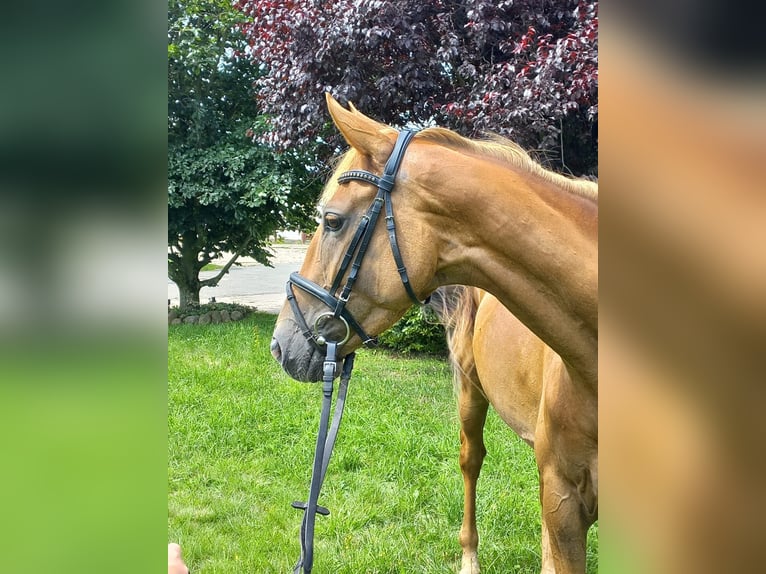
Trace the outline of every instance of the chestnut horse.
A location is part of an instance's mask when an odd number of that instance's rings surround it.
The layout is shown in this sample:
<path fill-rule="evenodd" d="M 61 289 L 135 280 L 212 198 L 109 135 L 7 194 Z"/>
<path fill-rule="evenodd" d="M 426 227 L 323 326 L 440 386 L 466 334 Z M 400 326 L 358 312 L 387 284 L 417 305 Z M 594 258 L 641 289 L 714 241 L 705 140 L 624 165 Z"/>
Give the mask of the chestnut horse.
<path fill-rule="evenodd" d="M 464 515 L 459 538 L 463 551 L 461 574 L 479 573 L 476 503 L 477 482 L 486 452 L 483 440 L 483 431 L 489 405 L 493 407 L 503 421 L 534 449 L 543 388 L 566 384 L 561 358 L 518 320 L 493 296 L 477 288 L 452 286 L 439 288 L 433 295 L 431 305 L 445 326 L 457 391 L 460 426 L 460 463 L 464 484 Z M 580 537 L 584 546 L 588 528 L 595 520 L 596 503 L 593 488 L 585 488 L 581 494 L 588 502 L 589 507 Z M 544 515 L 542 525 L 542 573 L 555 573 Z M 594 408 L 593 404 L 571 405 L 571 410 Z"/>
<path fill-rule="evenodd" d="M 585 571 L 583 532 L 596 512 L 597 483 L 598 307 L 598 221 L 597 184 L 571 179 L 545 170 L 516 145 L 506 140 L 472 141 L 444 128 L 427 128 L 413 136 L 373 120 L 353 108 L 346 109 L 327 94 L 327 104 L 334 123 L 351 148 L 341 160 L 322 197 L 322 221 L 310 244 L 300 271 L 288 285 L 297 286 L 278 316 L 271 345 L 272 353 L 291 377 L 308 382 L 323 379 L 327 348 L 344 357 L 395 323 L 411 305 L 413 297 L 424 298 L 441 285 L 457 284 L 477 286 L 491 293 L 561 357 L 564 383 L 544 390 L 535 439 L 543 508 L 553 563 L 558 574 Z M 374 231 L 380 204 L 386 204 L 386 232 L 361 233 L 365 226 Z M 341 281 L 347 286 L 336 296 Z M 354 251 L 361 254 L 349 265 Z"/>

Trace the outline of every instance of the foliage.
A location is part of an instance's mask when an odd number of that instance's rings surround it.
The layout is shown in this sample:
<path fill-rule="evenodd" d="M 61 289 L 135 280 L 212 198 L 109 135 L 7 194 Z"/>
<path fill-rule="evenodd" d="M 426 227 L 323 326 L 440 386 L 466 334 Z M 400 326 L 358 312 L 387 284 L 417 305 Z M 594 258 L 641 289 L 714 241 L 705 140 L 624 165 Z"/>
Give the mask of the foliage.
<path fill-rule="evenodd" d="M 233 324 L 200 326 L 194 329 L 168 328 L 168 539 L 180 542 L 192 572 L 230 574 L 290 571 L 300 552 L 298 538 L 301 516 L 290 504 L 307 496 L 321 402 L 321 386 L 292 381 L 272 358 L 268 348 L 276 317 L 255 312 L 251 318 Z M 458 423 L 450 369 L 445 361 L 429 357 L 401 358 L 380 350 L 359 349 L 348 393 L 347 406 L 320 500 L 332 513 L 317 519 L 315 571 L 336 573 L 401 572 L 433 573 L 455 571 L 460 563 L 458 536 L 462 514 L 462 484 L 458 462 Z M 484 433 L 488 455 L 479 484 L 478 502 L 483 573 L 540 572 L 540 513 L 536 467 L 533 452 L 490 411 Z M 598 531 L 593 527 L 589 541 L 589 574 L 598 569 Z"/>
<path fill-rule="evenodd" d="M 395 125 L 438 122 L 472 137 L 488 130 L 510 137 L 525 147 L 544 151 L 553 166 L 567 166 L 576 173 L 593 173 L 596 163 L 598 4 L 591 0 L 467 0 L 403 0 L 397 3 L 378 0 L 238 0 L 234 3 L 250 20 L 242 26 L 250 44 L 252 56 L 265 72 L 255 80 L 260 104 L 269 117 L 269 128 L 262 139 L 283 148 L 308 145 L 319 137 L 334 143 L 324 110 L 323 92 L 330 91 L 342 101 L 349 100 L 368 115 Z"/>
<path fill-rule="evenodd" d="M 226 253 L 251 256 L 262 263 L 267 263 L 269 253 L 263 248 L 276 230 L 288 228 L 305 229 L 313 226 L 314 203 L 320 186 L 315 173 L 306 167 L 312 163 L 294 152 L 277 154 L 264 146 L 253 144 L 254 135 L 263 123 L 253 99 L 253 85 L 258 73 L 244 53 L 248 45 L 236 25 L 242 18 L 227 0 L 170 0 L 168 12 L 168 272 L 181 291 L 182 307 L 199 301 L 200 285 L 215 285 L 228 270 L 228 265 L 215 278 L 199 281 L 199 270 L 212 260 Z"/>
<path fill-rule="evenodd" d="M 380 346 L 402 353 L 422 353 L 441 356 L 446 356 L 448 352 L 444 328 L 432 312 L 423 307 L 413 306 L 397 323 L 379 336 Z"/>

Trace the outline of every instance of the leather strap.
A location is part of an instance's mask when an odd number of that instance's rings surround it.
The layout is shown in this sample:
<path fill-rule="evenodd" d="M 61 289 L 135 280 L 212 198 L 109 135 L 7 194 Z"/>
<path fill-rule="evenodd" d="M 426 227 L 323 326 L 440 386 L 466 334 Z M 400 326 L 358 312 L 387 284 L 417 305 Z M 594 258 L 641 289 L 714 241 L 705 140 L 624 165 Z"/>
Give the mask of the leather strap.
<path fill-rule="evenodd" d="M 397 242 L 391 197 L 387 197 L 386 206 L 386 223 L 392 254 L 394 258 L 401 281 L 408 295 L 413 302 L 418 305 L 427 304 L 430 299 L 430 297 L 423 302 L 420 301 L 411 286 L 405 265 Z"/>
<path fill-rule="evenodd" d="M 339 287 L 343 276 L 344 276 L 362 238 L 365 232 L 369 228 L 371 207 L 362 218 L 342 261 L 333 283 L 329 290 L 330 293 L 335 293 Z"/>
<path fill-rule="evenodd" d="M 329 515 L 329 509 L 318 505 L 318 499 L 324 480 L 343 415 L 347 393 L 355 356 L 353 352 L 348 355 L 344 359 L 334 416 L 328 431 L 336 366 L 336 342 L 327 342 L 327 358 L 324 364 L 323 383 L 323 400 L 310 486 L 308 502 L 293 502 L 291 506 L 304 512 L 301 528 L 301 555 L 294 568 L 294 574 L 310 574 L 313 566 L 313 545 L 316 514 Z"/>
<path fill-rule="evenodd" d="M 337 181 L 340 184 L 355 180 L 360 180 L 365 181 L 379 187 L 380 178 L 376 175 L 364 170 L 353 170 L 344 172 L 338 176 Z"/>
<path fill-rule="evenodd" d="M 339 297 L 344 307 L 347 302 L 356 279 L 374 231 L 384 200 L 383 193 L 379 191 L 368 212 L 369 216 L 369 223 L 363 235 L 355 258 L 344 287 Z M 339 273 L 336 277 L 336 282 L 340 281 L 342 277 Z M 339 316 L 339 310 L 336 308 L 335 315 Z"/>
<path fill-rule="evenodd" d="M 342 173 L 338 178 L 338 183 L 344 183 L 353 180 L 360 180 L 378 186 L 378 193 L 366 216 L 369 220 L 365 228 L 364 238 L 340 298 L 345 303 L 349 296 L 365 253 L 380 210 L 378 203 L 384 203 L 386 208 L 386 225 L 392 252 L 401 280 L 410 299 L 417 305 L 426 304 L 428 299 L 424 302 L 419 299 L 412 289 L 397 240 L 392 206 L 391 193 L 394 187 L 395 179 L 400 167 L 407 147 L 417 131 L 405 129 L 400 132 L 393 150 L 385 166 L 383 176 L 379 177 L 364 170 L 353 170 Z M 357 248 L 356 241 L 361 229 L 361 224 L 356 235 L 345 255 L 344 262 L 338 270 L 331 289 L 332 294 L 336 291 L 348 266 L 345 260 L 350 260 L 353 252 Z"/>

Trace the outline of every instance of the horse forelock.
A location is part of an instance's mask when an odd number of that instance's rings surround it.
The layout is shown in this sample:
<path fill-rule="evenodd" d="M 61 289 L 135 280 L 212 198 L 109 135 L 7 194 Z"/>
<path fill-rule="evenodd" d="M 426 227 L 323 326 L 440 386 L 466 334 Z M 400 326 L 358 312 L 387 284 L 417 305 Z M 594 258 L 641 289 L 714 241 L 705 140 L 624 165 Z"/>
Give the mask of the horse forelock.
<path fill-rule="evenodd" d="M 449 129 L 438 127 L 429 127 L 418 133 L 417 137 L 452 149 L 461 150 L 503 162 L 536 176 L 571 193 L 596 201 L 598 197 L 598 184 L 590 179 L 580 178 L 571 178 L 547 169 L 534 160 L 521 146 L 509 139 L 493 134 L 484 140 L 475 140 L 466 138 Z"/>
<path fill-rule="evenodd" d="M 339 174 L 349 170 L 355 156 L 357 152 L 352 148 L 343 154 L 332 159 L 330 163 L 332 170 L 332 174 L 327 182 L 319 199 L 319 206 L 322 207 L 333 197 L 338 188 L 338 184 L 337 179 Z"/>

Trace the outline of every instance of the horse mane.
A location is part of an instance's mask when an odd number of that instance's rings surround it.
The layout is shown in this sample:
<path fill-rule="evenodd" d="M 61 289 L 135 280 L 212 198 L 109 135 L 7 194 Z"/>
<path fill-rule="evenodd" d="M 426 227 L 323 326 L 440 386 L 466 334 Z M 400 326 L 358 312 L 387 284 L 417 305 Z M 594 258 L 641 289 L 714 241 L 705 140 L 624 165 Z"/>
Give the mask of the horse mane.
<path fill-rule="evenodd" d="M 425 140 L 457 150 L 461 150 L 477 155 L 486 157 L 506 163 L 517 169 L 522 170 L 574 194 L 594 201 L 598 201 L 598 183 L 589 178 L 571 178 L 547 169 L 534 160 L 520 145 L 504 137 L 494 134 L 483 140 L 468 139 L 449 129 L 441 127 L 428 127 L 417 133 L 416 138 Z M 348 170 L 354 155 L 352 147 L 345 153 L 332 160 L 333 174 Z M 324 205 L 334 194 L 337 189 L 337 183 L 334 178 L 329 180 L 319 200 L 319 205 Z"/>
<path fill-rule="evenodd" d="M 511 140 L 495 134 L 490 134 L 487 139 L 481 140 L 468 139 L 451 130 L 441 127 L 429 127 L 419 132 L 416 137 L 455 149 L 495 159 L 532 174 L 571 193 L 596 201 L 598 197 L 598 184 L 588 179 L 580 178 L 570 178 L 545 168 L 537 162 L 519 145 Z"/>
<path fill-rule="evenodd" d="M 453 373 L 456 391 L 459 391 L 460 374 L 470 380 L 475 380 L 475 361 L 473 351 L 473 338 L 476 312 L 485 292 L 477 288 L 459 285 L 441 286 L 431 294 L 428 305 L 436 314 L 445 329 L 449 352 L 449 358 Z"/>

